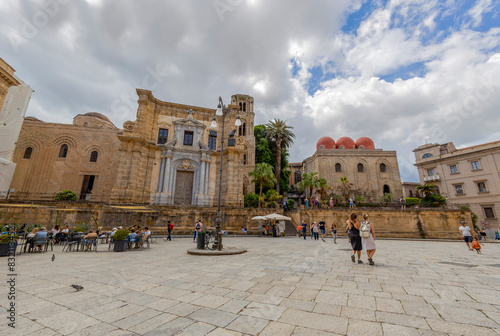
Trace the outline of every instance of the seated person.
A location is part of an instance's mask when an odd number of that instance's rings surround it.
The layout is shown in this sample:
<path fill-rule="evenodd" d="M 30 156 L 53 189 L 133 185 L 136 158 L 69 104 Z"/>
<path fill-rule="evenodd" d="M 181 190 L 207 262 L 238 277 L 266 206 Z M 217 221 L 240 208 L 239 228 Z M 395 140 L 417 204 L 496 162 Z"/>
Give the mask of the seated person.
<path fill-rule="evenodd" d="M 88 251 L 90 247 L 91 249 L 91 244 L 98 238 L 97 233 L 95 233 L 91 230 L 89 230 L 89 233 L 85 236 L 83 237 L 84 241 L 85 251 Z M 91 239 L 89 238 L 94 238 L 95 236 L 95 239 Z"/>
<path fill-rule="evenodd" d="M 31 233 L 28 233 L 27 237 L 26 235 L 26 244 L 24 247 L 24 252 L 26 252 L 26 248 L 29 243 L 29 249 L 30 251 L 33 247 L 34 241 L 35 236 L 39 229 L 35 227 Z"/>
<path fill-rule="evenodd" d="M 134 247 L 139 248 L 141 245 L 142 247 L 143 241 L 143 237 L 144 239 L 143 233 L 140 231 L 138 231 L 137 235 L 135 237 L 136 246 Z"/>
<path fill-rule="evenodd" d="M 48 234 L 45 227 L 42 227 L 40 231 L 36 232 L 34 239 L 35 240 L 35 244 L 37 244 L 35 247 L 35 252 L 37 249 L 40 253 L 42 250 L 42 248 L 46 241 Z M 43 242 L 41 245 L 40 242 Z"/>
<path fill-rule="evenodd" d="M 8 229 L 4 232 L 0 234 L 2 235 L 9 234 L 16 234 L 16 232 L 15 232 L 13 227 L 6 226 L 5 229 Z"/>
<path fill-rule="evenodd" d="M 242 226 L 242 230 L 244 234 L 247 234 L 247 229 L 243 227 Z"/>
<path fill-rule="evenodd" d="M 129 236 L 127 238 L 129 247 L 131 247 L 131 245 L 134 241 L 135 243 L 135 237 L 136 239 L 137 233 L 136 234 L 135 229 L 131 228 Z"/>
<path fill-rule="evenodd" d="M 59 239 L 57 240 L 60 241 L 66 241 L 68 237 L 69 233 L 69 228 L 67 224 L 64 229 L 58 234 L 60 236 L 55 238 Z"/>
<path fill-rule="evenodd" d="M 57 236 L 60 232 L 59 226 L 57 224 L 51 231 L 51 236 L 55 241 L 56 245 L 58 241 L 57 239 L 59 237 Z"/>

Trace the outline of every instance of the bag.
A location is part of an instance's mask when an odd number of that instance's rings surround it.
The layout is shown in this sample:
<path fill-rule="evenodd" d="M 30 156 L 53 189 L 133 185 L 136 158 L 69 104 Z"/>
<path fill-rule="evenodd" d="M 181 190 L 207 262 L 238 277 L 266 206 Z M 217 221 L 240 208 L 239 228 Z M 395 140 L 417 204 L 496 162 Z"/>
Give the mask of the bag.
<path fill-rule="evenodd" d="M 360 228 L 360 236 L 363 238 L 369 238 L 370 236 L 370 227 L 369 222 L 365 221 L 363 221 Z"/>
<path fill-rule="evenodd" d="M 198 222 L 196 225 L 196 228 L 197 230 L 201 228 L 201 226 Z"/>

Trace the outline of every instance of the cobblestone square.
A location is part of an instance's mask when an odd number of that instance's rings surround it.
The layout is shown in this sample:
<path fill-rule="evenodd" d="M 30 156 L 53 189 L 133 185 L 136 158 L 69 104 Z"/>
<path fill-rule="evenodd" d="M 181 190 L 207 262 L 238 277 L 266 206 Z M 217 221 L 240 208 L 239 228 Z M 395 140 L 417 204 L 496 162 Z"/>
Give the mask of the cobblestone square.
<path fill-rule="evenodd" d="M 196 256 L 187 254 L 186 250 L 195 246 L 190 238 L 176 238 L 171 242 L 160 241 L 141 251 L 107 252 L 107 245 L 98 245 L 98 252 L 61 252 L 62 246 L 55 246 L 54 251 L 41 254 L 24 254 L 16 257 L 16 329 L 8 328 L 7 258 L 0 259 L 2 270 L 1 318 L 0 335 L 7 335 L 325 335 L 500 335 L 500 243 L 485 243 L 482 256 L 468 250 L 463 241 L 378 240 L 374 266 L 369 266 L 363 251 L 364 264 L 352 264 L 350 257 L 350 247 L 344 238 L 334 244 L 330 238 L 326 242 L 291 238 L 228 237 L 223 241 L 228 246 L 248 248 L 248 253 L 229 256 Z M 72 284 L 84 286 L 82 291 L 73 290 Z"/>

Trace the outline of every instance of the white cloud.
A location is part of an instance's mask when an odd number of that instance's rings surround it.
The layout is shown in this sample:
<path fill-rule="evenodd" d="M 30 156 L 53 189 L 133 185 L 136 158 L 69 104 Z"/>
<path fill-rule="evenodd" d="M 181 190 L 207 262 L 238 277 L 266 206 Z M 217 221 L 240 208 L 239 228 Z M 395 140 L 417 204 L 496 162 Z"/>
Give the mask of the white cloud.
<path fill-rule="evenodd" d="M 480 25 L 481 24 L 483 15 L 488 12 L 493 8 L 493 5 L 492 0 L 479 0 L 474 7 L 469 10 L 468 13 L 472 19 L 472 23 L 470 24 L 472 27 L 476 27 Z"/>

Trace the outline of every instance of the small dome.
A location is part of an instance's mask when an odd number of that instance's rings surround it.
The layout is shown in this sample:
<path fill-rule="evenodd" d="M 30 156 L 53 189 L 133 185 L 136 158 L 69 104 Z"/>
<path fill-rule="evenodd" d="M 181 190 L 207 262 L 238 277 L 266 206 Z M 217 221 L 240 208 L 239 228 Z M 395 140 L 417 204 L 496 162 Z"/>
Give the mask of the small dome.
<path fill-rule="evenodd" d="M 97 112 L 87 112 L 89 113 L 85 113 L 84 116 L 96 117 L 106 121 L 111 122 L 109 119 L 109 118 L 102 114 Z"/>
<path fill-rule="evenodd" d="M 330 137 L 326 136 L 319 139 L 316 145 L 316 149 L 334 149 L 335 147 L 335 141 Z"/>
<path fill-rule="evenodd" d="M 361 137 L 357 139 L 355 143 L 355 148 L 358 149 L 373 149 L 375 148 L 374 143 L 371 138 L 365 137 Z"/>
<path fill-rule="evenodd" d="M 338 149 L 354 149 L 355 144 L 353 140 L 349 137 L 341 137 L 341 138 L 337 140 L 336 144 Z"/>

